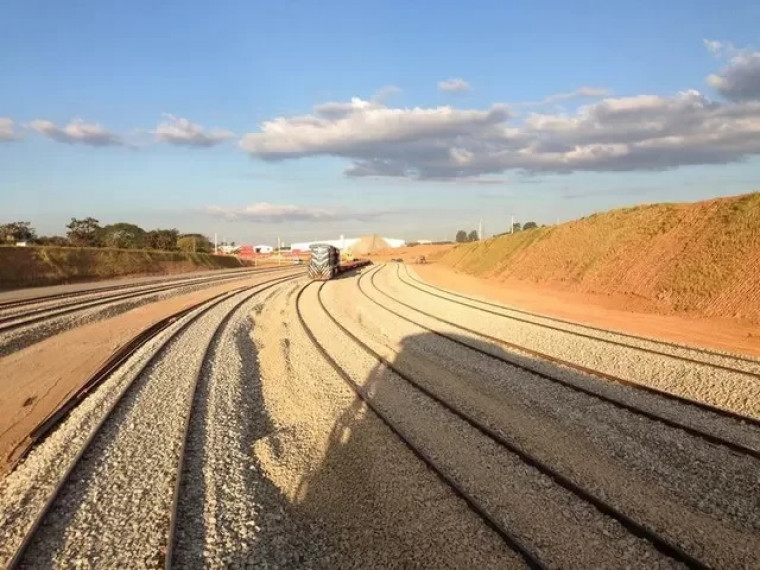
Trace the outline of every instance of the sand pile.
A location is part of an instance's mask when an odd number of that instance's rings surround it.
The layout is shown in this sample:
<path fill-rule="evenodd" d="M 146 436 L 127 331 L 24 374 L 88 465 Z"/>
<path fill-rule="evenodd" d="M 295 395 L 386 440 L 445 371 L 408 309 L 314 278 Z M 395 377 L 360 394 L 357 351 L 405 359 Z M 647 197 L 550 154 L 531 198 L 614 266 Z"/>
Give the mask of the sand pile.
<path fill-rule="evenodd" d="M 381 236 L 375 234 L 362 237 L 354 244 L 350 248 L 351 253 L 355 256 L 365 255 L 389 248 L 390 246 Z"/>

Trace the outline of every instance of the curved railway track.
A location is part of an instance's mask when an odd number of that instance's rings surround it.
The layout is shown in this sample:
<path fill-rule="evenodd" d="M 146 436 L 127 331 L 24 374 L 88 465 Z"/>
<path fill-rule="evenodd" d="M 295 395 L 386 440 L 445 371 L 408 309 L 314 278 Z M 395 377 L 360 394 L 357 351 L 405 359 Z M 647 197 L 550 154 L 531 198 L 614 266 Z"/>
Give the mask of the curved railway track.
<path fill-rule="evenodd" d="M 0 312 L 15 308 L 42 303 L 51 302 L 63 299 L 111 292 L 143 286 L 146 287 L 184 280 L 213 278 L 214 276 L 199 275 L 196 277 L 186 277 L 178 276 L 152 280 L 142 283 L 132 283 L 117 285 L 108 285 L 107 282 L 93 287 L 75 291 L 36 296 L 0 302 Z M 216 273 L 215 276 L 239 274 L 252 273 L 257 273 L 260 269 L 250 269 L 231 271 L 224 271 Z"/>
<path fill-rule="evenodd" d="M 168 347 L 185 333 L 197 322 L 223 303 L 239 297 L 215 326 L 213 332 L 205 344 L 205 350 L 196 369 L 185 404 L 186 413 L 184 417 L 173 486 L 173 492 L 165 538 L 165 552 L 164 565 L 171 567 L 175 537 L 177 504 L 182 482 L 185 446 L 195 393 L 210 347 L 232 315 L 253 297 L 280 284 L 300 278 L 301 273 L 273 279 L 224 293 L 173 315 L 152 329 L 151 334 L 144 335 L 128 346 L 125 351 L 119 353 L 86 386 L 86 392 L 90 392 L 102 382 L 133 354 L 177 320 L 186 319 L 161 341 L 150 356 L 123 386 L 88 435 L 56 483 L 40 510 L 36 513 L 7 564 L 8 568 L 18 568 L 24 564 L 36 541 L 44 540 L 40 535 L 45 532 L 47 517 L 52 516 L 56 506 L 67 508 L 60 505 L 62 495 L 67 486 L 72 483 L 74 473 L 88 454 L 108 423 L 114 420 L 118 410 L 126 405 L 130 393 L 143 389 L 142 385 L 137 387 L 138 381 L 167 354 Z M 66 415 L 58 415 L 54 423 L 47 422 L 45 429 L 40 431 L 40 440 Z M 83 395 L 77 394 L 73 398 L 80 402 Z"/>
<path fill-rule="evenodd" d="M 420 393 L 454 416 L 517 457 L 526 465 L 551 479 L 554 483 L 590 504 L 602 514 L 615 520 L 632 534 L 649 542 L 653 547 L 672 560 L 689 568 L 709 568 L 707 564 L 682 549 L 679 545 L 664 537 L 644 523 L 635 520 L 591 492 L 585 489 L 526 451 L 456 405 L 440 397 L 394 365 L 340 323 L 325 305 L 322 298 L 322 291 L 327 283 L 318 285 L 317 301 L 321 309 L 331 322 L 352 342 L 377 361 L 379 365 L 390 370 Z M 299 320 L 309 338 L 320 353 L 335 371 L 404 444 L 449 486 L 455 494 L 464 500 L 470 508 L 512 548 L 521 556 L 530 568 L 543 568 L 548 567 L 526 542 L 505 526 L 474 495 L 437 465 L 435 460 L 410 438 L 378 407 L 365 389 L 352 379 L 349 373 L 328 353 L 306 321 L 300 307 L 301 297 L 311 284 L 307 284 L 299 291 L 296 301 L 296 308 Z"/>
<path fill-rule="evenodd" d="M 47 320 L 64 316 L 116 302 L 154 295 L 177 289 L 203 286 L 237 280 L 268 273 L 278 270 L 256 270 L 258 271 L 237 272 L 232 275 L 225 274 L 207 278 L 184 280 L 175 280 L 169 283 L 158 286 L 147 285 L 127 286 L 117 286 L 111 289 L 61 296 L 53 299 L 43 298 L 32 301 L 24 301 L 22 305 L 14 305 L 14 309 L 19 306 L 35 305 L 45 302 L 73 298 L 71 302 L 56 303 L 52 306 L 36 307 L 29 310 L 0 316 L 0 334 L 21 328 L 37 324 Z M 93 299 L 80 299 L 87 296 L 97 296 Z M 118 293 L 126 289 L 136 289 L 133 291 Z M 9 307 L 0 304 L 0 311 Z"/>
<path fill-rule="evenodd" d="M 372 298 L 362 286 L 362 282 L 368 274 L 363 274 L 357 281 L 357 285 L 365 298 L 386 311 L 407 322 L 424 329 L 435 335 L 513 367 L 535 374 L 545 379 L 627 411 L 673 428 L 679 429 L 691 435 L 741 454 L 760 459 L 760 449 L 734 441 L 692 425 L 666 417 L 660 414 L 575 384 L 534 366 L 492 353 L 452 335 L 434 329 L 420 322 L 398 312 Z M 591 369 L 583 366 L 514 344 L 499 338 L 485 334 L 420 309 L 393 297 L 379 288 L 375 282 L 375 277 L 382 267 L 370 273 L 370 282 L 375 290 L 384 297 L 419 314 L 505 347 L 527 353 L 534 357 L 585 373 L 600 377 L 643 392 L 668 399 L 703 412 L 745 425 L 760 428 L 760 420 L 744 416 L 736 413 L 678 396 Z"/>
<path fill-rule="evenodd" d="M 468 507 L 505 541 L 509 547 L 519 554 L 530 568 L 539 569 L 547 568 L 532 551 L 532 550 L 494 517 L 478 501 L 468 494 L 462 486 L 436 466 L 434 459 L 417 446 L 398 429 L 389 418 L 378 409 L 367 394 L 331 356 L 318 340 L 314 332 L 309 326 L 304 318 L 300 305 L 302 294 L 312 284 L 308 284 L 298 291 L 296 298 L 296 310 L 299 321 L 307 336 L 327 362 L 346 383 L 366 404 L 389 429 L 422 461 L 459 497 L 464 500 Z M 322 304 L 322 307 L 328 316 L 332 317 Z M 320 291 L 325 283 L 319 285 Z"/>
<path fill-rule="evenodd" d="M 628 339 L 656 346 L 667 347 L 711 358 L 728 359 L 754 366 L 760 367 L 760 360 L 744 356 L 639 336 L 615 330 L 605 329 L 498 304 L 471 297 L 426 283 L 414 277 L 404 265 L 405 275 L 411 282 L 404 280 L 401 276 L 400 267 L 397 267 L 396 275 L 401 282 L 408 286 L 438 298 L 477 310 L 481 312 L 518 322 L 607 344 L 674 359 L 693 364 L 705 365 L 721 370 L 752 376 L 760 379 L 760 373 L 740 367 L 722 364 L 658 349 L 612 339 L 542 322 L 530 319 L 537 319 L 565 325 L 579 329 Z M 504 312 L 519 314 L 529 318 L 518 317 Z M 498 311 L 482 307 L 484 306 L 499 309 Z M 439 294 L 433 291 L 438 291 L 446 295 Z"/>

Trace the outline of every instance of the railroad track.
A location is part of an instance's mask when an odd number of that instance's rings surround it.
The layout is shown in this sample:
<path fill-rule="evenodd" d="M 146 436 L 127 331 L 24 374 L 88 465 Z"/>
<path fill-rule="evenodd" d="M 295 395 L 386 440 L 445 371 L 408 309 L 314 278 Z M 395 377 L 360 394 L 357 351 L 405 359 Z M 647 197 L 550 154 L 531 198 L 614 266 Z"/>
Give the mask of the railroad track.
<path fill-rule="evenodd" d="M 318 286 L 316 300 L 320 308 L 330 321 L 349 340 L 377 362 L 378 366 L 391 371 L 419 393 L 456 418 L 520 460 L 525 465 L 550 479 L 554 484 L 593 506 L 601 515 L 613 519 L 633 535 L 646 541 L 655 549 L 674 563 L 691 568 L 709 568 L 708 564 L 687 552 L 679 545 L 658 533 L 655 529 L 627 515 L 595 494 L 577 484 L 499 433 L 459 406 L 439 396 L 388 360 L 344 326 L 326 306 L 322 298 L 322 292 L 327 284 L 323 283 Z M 331 367 L 389 428 L 392 432 L 469 506 L 471 510 L 502 538 L 506 544 L 521 556 L 530 568 L 547 568 L 535 548 L 527 540 L 510 529 L 488 503 L 477 499 L 477 491 L 468 490 L 467 485 L 438 465 L 435 455 L 428 452 L 404 432 L 374 400 L 372 388 L 368 390 L 351 376 L 324 347 L 315 332 L 304 317 L 301 307 L 303 293 L 314 285 L 308 284 L 299 291 L 296 302 L 298 317 L 307 335 Z"/>
<path fill-rule="evenodd" d="M 97 548 L 111 564 L 121 555 L 124 565 L 172 566 L 175 549 L 178 506 L 182 489 L 186 447 L 197 389 L 209 359 L 210 349 L 230 319 L 256 296 L 274 287 L 302 277 L 298 274 L 279 277 L 222 294 L 175 315 L 154 330 L 154 334 L 130 345 L 128 350 L 116 359 L 122 365 L 143 346 L 153 342 L 151 355 L 132 367 L 127 378 L 121 380 L 99 404 L 103 413 L 89 422 L 91 427 L 74 455 L 64 463 L 48 492 L 30 488 L 29 493 L 38 493 L 36 498 L 26 498 L 16 504 L 17 512 L 5 513 L 6 518 L 26 529 L 8 561 L 9 568 L 52 564 L 57 547 L 66 542 L 69 523 L 80 529 L 89 525 L 108 524 L 96 515 L 94 524 L 91 516 L 101 503 L 117 508 L 137 492 L 149 512 L 141 522 L 145 529 L 124 523 L 123 532 L 112 528 L 110 547 L 99 544 L 99 536 L 77 537 L 75 548 L 93 548 L 96 552 L 64 557 L 64 564 L 82 556 L 91 561 L 98 559 Z M 157 546 L 146 559 L 130 558 L 128 553 L 121 552 L 121 539 L 135 549 L 135 536 L 129 536 L 130 532 Z M 113 361 L 107 365 L 108 374 L 100 374 L 96 385 L 87 386 L 88 393 L 119 369 Z M 137 408 L 147 407 L 151 401 L 154 422 L 143 418 L 137 423 Z M 135 488 L 129 476 L 142 475 L 141 483 Z M 164 529 L 161 537 L 150 536 L 150 530 Z M 49 425 L 44 431 L 52 437 L 53 426 Z M 193 334 L 202 340 L 200 351 Z M 31 507 L 34 503 L 42 506 L 36 511 Z M 111 486 L 109 478 L 116 478 Z"/>
<path fill-rule="evenodd" d="M 201 286 L 235 280 L 272 272 L 277 270 L 257 270 L 259 271 L 236 272 L 232 275 L 225 274 L 212 277 L 208 277 L 178 280 L 174 280 L 167 284 L 156 286 L 151 285 L 135 286 L 117 286 L 113 288 L 101 289 L 96 292 L 78 293 L 62 296 L 56 296 L 52 299 L 44 298 L 32 301 L 25 301 L 18 305 L 13 303 L 12 307 L 35 305 L 63 299 L 75 298 L 68 302 L 56 303 L 52 306 L 36 307 L 31 309 L 0 316 L 0 334 L 39 323 L 50 319 L 64 316 L 116 302 L 154 295 L 176 289 Z M 0 305 L 0 311 L 9 308 L 5 305 Z M 97 297 L 93 299 L 81 299 L 90 296 Z M 122 293 L 125 289 L 130 291 Z"/>
<path fill-rule="evenodd" d="M 747 374 L 760 378 L 760 372 L 744 367 L 732 366 L 662 350 L 651 346 L 666 347 L 704 357 L 715 359 L 726 359 L 760 368 L 760 359 L 748 357 L 741 355 L 691 346 L 684 344 L 653 339 L 616 330 L 606 329 L 537 313 L 495 303 L 462 294 L 427 283 L 417 278 L 404 266 L 405 277 L 410 281 L 403 280 L 399 267 L 397 267 L 397 276 L 401 282 L 420 291 L 439 298 L 466 306 L 488 314 L 539 327 L 605 343 L 680 360 L 684 362 L 708 365 L 726 371 Z M 628 339 L 633 342 L 623 342 L 605 337 L 605 335 Z M 646 343 L 651 347 L 634 344 L 634 342 Z"/>
<path fill-rule="evenodd" d="M 199 275 L 196 277 L 184 277 L 180 276 L 157 279 L 144 283 L 130 283 L 118 285 L 108 285 L 107 282 L 94 287 L 76 291 L 43 295 L 0 302 L 0 312 L 15 308 L 20 307 L 70 298 L 111 292 L 143 286 L 146 287 L 185 280 L 200 279 L 206 279 L 210 276 Z M 226 275 L 250 273 L 255 273 L 261 269 L 247 269 L 242 270 L 215 272 L 211 277 L 215 276 Z"/>
<path fill-rule="evenodd" d="M 666 399 L 681 407 L 687 407 L 703 415 L 695 418 L 693 423 L 685 423 L 654 410 L 645 408 L 605 394 L 599 391 L 579 385 L 547 372 L 535 364 L 497 354 L 477 346 L 460 337 L 437 330 L 419 321 L 402 314 L 368 295 L 362 283 L 367 274 L 362 275 L 356 283 L 364 297 L 399 318 L 424 329 L 433 334 L 508 365 L 521 369 L 561 385 L 566 388 L 592 397 L 616 407 L 680 430 L 716 445 L 723 446 L 737 453 L 760 459 L 760 447 L 756 444 L 745 444 L 699 427 L 700 423 L 713 417 L 732 422 L 736 428 L 743 429 L 746 425 L 760 430 L 760 420 L 653 388 L 624 378 L 579 365 L 574 362 L 543 353 L 473 329 L 431 313 L 391 296 L 376 285 L 375 278 L 382 267 L 370 273 L 370 282 L 376 292 L 386 299 L 418 314 L 501 346 L 583 373 L 599 377 L 658 398 Z"/>

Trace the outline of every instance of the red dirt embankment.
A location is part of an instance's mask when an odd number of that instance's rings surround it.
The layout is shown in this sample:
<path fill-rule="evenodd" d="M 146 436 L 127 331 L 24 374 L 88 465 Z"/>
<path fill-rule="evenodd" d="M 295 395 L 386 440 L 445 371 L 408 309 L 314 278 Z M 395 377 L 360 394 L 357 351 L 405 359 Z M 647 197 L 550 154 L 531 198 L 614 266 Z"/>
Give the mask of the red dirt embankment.
<path fill-rule="evenodd" d="M 505 285 L 534 285 L 541 289 L 623 298 L 628 310 L 667 314 L 686 313 L 694 315 L 740 319 L 754 323 L 760 322 L 760 192 L 746 195 L 687 204 L 655 204 L 609 211 L 557 226 L 530 230 L 454 247 L 440 256 L 439 263 L 461 272 Z"/>

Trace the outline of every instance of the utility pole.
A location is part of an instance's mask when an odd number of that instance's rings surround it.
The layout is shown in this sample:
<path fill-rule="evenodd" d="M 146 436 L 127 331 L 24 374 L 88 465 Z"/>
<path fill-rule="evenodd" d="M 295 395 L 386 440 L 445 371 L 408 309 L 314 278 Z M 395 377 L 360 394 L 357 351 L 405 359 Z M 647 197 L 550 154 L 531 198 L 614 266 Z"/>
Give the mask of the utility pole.
<path fill-rule="evenodd" d="M 514 232 L 514 215 L 512 215 L 511 218 L 510 234 L 513 234 Z"/>
<path fill-rule="evenodd" d="M 281 265 L 281 258 L 282 256 L 280 242 L 280 238 L 278 235 L 277 240 L 278 262 L 278 266 Z"/>
<path fill-rule="evenodd" d="M 218 245 L 217 234 L 215 231 L 214 236 L 214 254 L 217 255 L 218 253 Z"/>
<path fill-rule="evenodd" d="M 482 217 L 479 221 L 478 234 L 478 239 L 481 240 L 483 239 L 483 226 Z"/>

